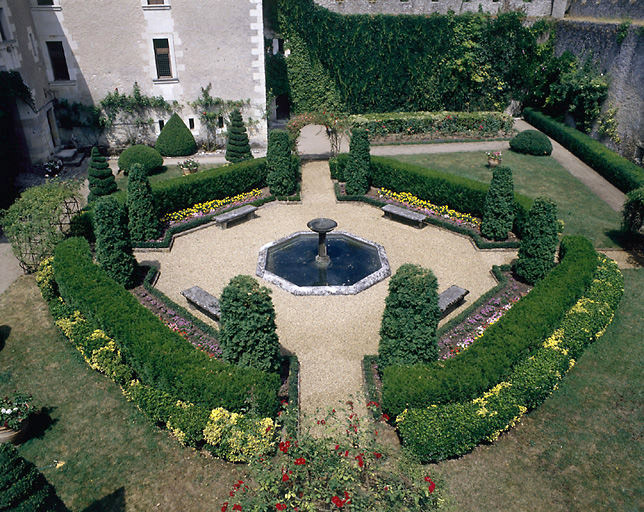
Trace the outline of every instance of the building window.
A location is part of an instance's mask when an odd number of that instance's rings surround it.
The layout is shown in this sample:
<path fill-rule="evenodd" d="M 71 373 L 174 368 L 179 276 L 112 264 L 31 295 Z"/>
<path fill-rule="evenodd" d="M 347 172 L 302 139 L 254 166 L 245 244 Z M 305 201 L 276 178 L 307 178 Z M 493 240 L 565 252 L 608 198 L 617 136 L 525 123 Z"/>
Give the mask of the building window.
<path fill-rule="evenodd" d="M 147 0 L 147 5 L 164 5 L 165 1 L 166 0 Z"/>
<path fill-rule="evenodd" d="M 162 129 L 163 131 L 164 125 L 164 120 L 160 120 L 158 121 L 159 127 L 160 132 Z"/>
<path fill-rule="evenodd" d="M 195 126 L 194 119 L 195 118 L 190 118 L 188 119 L 189 123 L 189 129 L 193 130 Z"/>
<path fill-rule="evenodd" d="M 70 77 L 65 56 L 63 45 L 62 41 L 47 41 L 46 43 L 52 68 L 54 81 L 69 81 Z"/>
<path fill-rule="evenodd" d="M 8 40 L 9 39 L 8 34 L 5 29 L 4 10 L 3 8 L 0 8 L 0 42 L 3 42 Z"/>
<path fill-rule="evenodd" d="M 153 42 L 155 57 L 157 74 L 157 78 L 161 79 L 168 78 L 172 78 L 172 74 L 170 62 L 170 54 L 169 39 L 154 39 Z"/>
<path fill-rule="evenodd" d="M 37 0 L 37 5 L 40 6 L 53 6 L 54 4 L 54 0 Z"/>

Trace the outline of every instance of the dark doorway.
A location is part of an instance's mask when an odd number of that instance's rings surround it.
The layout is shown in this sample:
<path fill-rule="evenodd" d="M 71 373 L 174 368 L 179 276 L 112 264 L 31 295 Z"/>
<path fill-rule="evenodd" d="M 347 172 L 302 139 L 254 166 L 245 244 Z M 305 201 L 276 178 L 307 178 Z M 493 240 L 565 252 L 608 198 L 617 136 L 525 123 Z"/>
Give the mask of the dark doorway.
<path fill-rule="evenodd" d="M 276 97 L 276 119 L 288 119 L 290 115 L 290 105 L 288 97 L 288 94 L 283 94 Z"/>

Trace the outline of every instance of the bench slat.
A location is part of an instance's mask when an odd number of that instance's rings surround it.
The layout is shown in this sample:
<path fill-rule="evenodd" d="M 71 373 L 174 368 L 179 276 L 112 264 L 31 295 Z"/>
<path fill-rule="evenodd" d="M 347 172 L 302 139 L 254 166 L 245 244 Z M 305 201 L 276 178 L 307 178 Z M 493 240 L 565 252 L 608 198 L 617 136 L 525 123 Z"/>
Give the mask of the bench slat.
<path fill-rule="evenodd" d="M 218 319 L 221 313 L 219 300 L 204 290 L 197 286 L 194 286 L 180 292 L 189 302 L 211 314 Z"/>
<path fill-rule="evenodd" d="M 469 290 L 464 289 L 455 285 L 453 285 L 440 294 L 438 302 L 441 312 L 444 316 L 451 310 L 458 306 L 464 299 L 467 294 L 469 294 Z"/>
<path fill-rule="evenodd" d="M 251 205 L 246 205 L 231 211 L 225 213 L 214 218 L 215 222 L 223 228 L 226 228 L 228 223 L 246 216 L 254 216 L 254 215 L 258 207 Z"/>
<path fill-rule="evenodd" d="M 388 204 L 381 207 L 381 208 L 385 214 L 394 217 L 394 216 L 406 219 L 414 222 L 418 222 L 420 227 L 422 227 L 422 223 L 425 219 L 426 215 L 413 211 L 390 204 Z"/>

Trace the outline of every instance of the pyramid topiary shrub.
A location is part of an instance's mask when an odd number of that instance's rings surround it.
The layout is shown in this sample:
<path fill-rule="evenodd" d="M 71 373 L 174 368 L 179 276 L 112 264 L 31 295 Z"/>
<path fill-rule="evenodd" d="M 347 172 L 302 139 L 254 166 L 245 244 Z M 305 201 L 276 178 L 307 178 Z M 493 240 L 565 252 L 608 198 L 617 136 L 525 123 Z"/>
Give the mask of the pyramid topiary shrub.
<path fill-rule="evenodd" d="M 16 511 L 61 512 L 69 510 L 57 495 L 53 486 L 48 482 L 40 471 L 30 462 L 21 457 L 15 447 L 8 443 L 0 444 L 0 511 Z"/>
<path fill-rule="evenodd" d="M 284 130 L 274 130 L 269 133 L 267 155 L 266 159 L 267 165 L 267 182 L 270 188 L 271 193 L 278 196 L 286 196 L 294 193 L 297 185 L 297 170 L 294 169 L 289 136 L 288 132 Z"/>
<path fill-rule="evenodd" d="M 136 264 L 132 251 L 130 236 L 127 227 L 127 219 L 122 205 L 111 196 L 101 198 L 96 202 L 95 215 L 96 259 L 98 263 L 112 279 L 125 286 L 131 285 Z"/>
<path fill-rule="evenodd" d="M 438 358 L 438 346 L 437 329 L 441 314 L 438 304 L 437 280 L 432 271 L 414 264 L 403 264 L 391 279 L 389 285 L 389 293 L 386 299 L 380 332 L 379 355 L 379 367 L 383 368 L 393 365 L 410 365 L 418 363 L 428 363 Z"/>
<path fill-rule="evenodd" d="M 637 233 L 642 227 L 644 223 L 644 187 L 635 189 L 627 193 L 622 213 L 623 219 L 622 224 L 623 230 L 632 233 Z"/>
<path fill-rule="evenodd" d="M 362 128 L 356 128 L 352 130 L 350 145 L 350 150 L 349 159 L 345 170 L 346 184 L 346 193 L 349 195 L 360 195 L 364 194 L 368 191 L 370 183 L 370 145 L 367 132 Z"/>
<path fill-rule="evenodd" d="M 483 217 L 481 225 L 481 231 L 482 235 L 489 239 L 496 240 L 506 240 L 514 222 L 514 192 L 512 172 L 510 168 L 505 167 L 494 168 L 492 179 L 486 197 Z"/>
<path fill-rule="evenodd" d="M 109 195 L 116 191 L 118 187 L 112 172 L 105 158 L 101 154 L 95 145 L 92 149 L 88 168 L 89 190 L 88 202 L 91 202 L 100 197 Z"/>
<path fill-rule="evenodd" d="M 194 137 L 188 128 L 178 114 L 174 113 L 162 129 L 157 139 L 155 146 L 156 150 L 163 156 L 187 156 L 196 153 L 197 147 Z"/>
<path fill-rule="evenodd" d="M 145 241 L 155 239 L 159 231 L 159 221 L 157 216 L 150 184 L 147 175 L 140 164 L 133 164 L 128 177 L 127 197 L 128 219 L 128 225 L 131 239 L 137 241 Z"/>
<path fill-rule="evenodd" d="M 275 317 L 275 312 L 268 288 L 260 286 L 255 279 L 247 275 L 234 276 L 222 292 L 220 303 L 221 308 L 220 331 L 219 341 L 222 348 L 224 359 L 228 362 L 259 369 L 268 372 L 273 372 L 279 369 L 280 346 L 276 332 Z"/>
<path fill-rule="evenodd" d="M 249 159 L 253 158 L 250 147 L 247 131 L 242 118 L 240 111 L 236 109 L 230 114 L 230 123 L 228 129 L 228 137 L 225 156 L 226 160 L 233 163 L 237 163 Z"/>
<path fill-rule="evenodd" d="M 163 165 L 163 158 L 159 152 L 155 149 L 145 145 L 135 145 L 128 148 L 122 152 L 118 160 L 119 169 L 126 175 L 128 174 L 130 169 L 133 164 L 137 163 L 141 165 L 146 173 L 149 174 L 153 170 L 159 168 Z"/>
<path fill-rule="evenodd" d="M 525 282 L 532 284 L 544 277 L 554 265 L 554 257 L 558 242 L 558 225 L 556 215 L 556 204 L 548 198 L 538 197 L 529 212 L 527 221 L 519 248 L 518 257 L 515 267 L 516 274 Z"/>
<path fill-rule="evenodd" d="M 536 130 L 525 130 L 516 135 L 509 143 L 511 149 L 516 152 L 538 156 L 550 155 L 552 152 L 552 144 L 546 135 Z"/>

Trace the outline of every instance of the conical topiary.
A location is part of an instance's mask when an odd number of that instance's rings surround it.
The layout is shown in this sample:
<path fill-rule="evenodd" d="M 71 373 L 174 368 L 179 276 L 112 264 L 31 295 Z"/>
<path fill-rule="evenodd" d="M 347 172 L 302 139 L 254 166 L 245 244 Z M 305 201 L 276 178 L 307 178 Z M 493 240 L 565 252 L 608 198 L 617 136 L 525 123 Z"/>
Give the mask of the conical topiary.
<path fill-rule="evenodd" d="M 352 130 L 350 145 L 350 153 L 345 173 L 346 179 L 346 193 L 349 195 L 361 195 L 367 193 L 369 188 L 370 174 L 370 145 L 367 132 L 364 128 L 356 128 Z"/>
<path fill-rule="evenodd" d="M 240 111 L 236 109 L 231 112 L 230 123 L 228 129 L 228 137 L 225 157 L 228 162 L 236 163 L 253 158 L 251 151 L 247 132 Z"/>
<path fill-rule="evenodd" d="M 558 242 L 558 227 L 556 215 L 556 204 L 548 198 L 538 197 L 534 202 L 530 210 L 518 252 L 518 260 L 515 267 L 516 274 L 525 282 L 532 284 L 544 277 L 554 265 L 554 258 Z"/>
<path fill-rule="evenodd" d="M 159 135 L 156 142 L 155 147 L 162 156 L 187 156 L 196 153 L 197 147 L 194 137 L 181 118 L 175 112 L 164 126 Z"/>
<path fill-rule="evenodd" d="M 15 448 L 9 443 L 0 444 L 0 511 L 24 511 L 63 512 L 69 510 L 57 495 L 53 486 L 48 482 L 44 476 L 32 463 L 21 457 Z"/>
<path fill-rule="evenodd" d="M 127 227 L 127 221 L 123 207 L 114 197 L 102 197 L 97 201 L 95 211 L 96 259 L 98 263 L 112 279 L 125 286 L 131 285 L 136 263 L 132 251 L 130 236 Z"/>
<path fill-rule="evenodd" d="M 140 164 L 132 164 L 128 178 L 127 196 L 128 216 L 128 223 L 131 239 L 137 241 L 145 241 L 154 239 L 158 235 L 159 227 L 159 221 L 156 214 L 151 187 L 146 173 Z"/>
<path fill-rule="evenodd" d="M 514 192 L 512 172 L 507 166 L 494 169 L 492 178 L 485 202 L 484 212 L 481 227 L 481 232 L 486 238 L 496 240 L 506 240 L 513 224 L 514 216 Z"/>
<path fill-rule="evenodd" d="M 91 156 L 88 168 L 89 190 L 88 202 L 91 202 L 100 197 L 109 195 L 117 190 L 117 185 L 113 174 L 105 158 L 100 153 L 97 147 L 92 147 Z"/>

